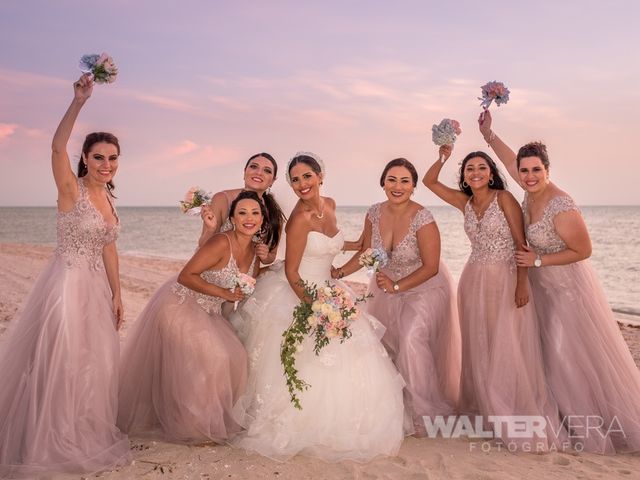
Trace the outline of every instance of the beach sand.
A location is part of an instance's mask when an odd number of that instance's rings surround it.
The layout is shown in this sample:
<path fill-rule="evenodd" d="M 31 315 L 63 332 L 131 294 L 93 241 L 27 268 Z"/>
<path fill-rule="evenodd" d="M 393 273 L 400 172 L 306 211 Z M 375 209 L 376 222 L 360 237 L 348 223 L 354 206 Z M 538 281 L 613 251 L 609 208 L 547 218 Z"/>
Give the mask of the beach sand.
<path fill-rule="evenodd" d="M 131 438 L 134 460 L 132 465 L 113 471 L 91 476 L 66 475 L 56 476 L 56 479 L 101 478 L 112 479 L 248 479 L 252 478 L 301 479 L 450 479 L 488 480 L 493 479 L 569 479 L 640 478 L 640 454 L 609 456 L 586 454 L 549 453 L 544 454 L 510 453 L 489 445 L 464 439 L 417 439 L 410 437 L 405 440 L 397 457 L 377 459 L 366 464 L 347 462 L 332 464 L 299 456 L 286 463 L 279 463 L 263 457 L 225 446 L 213 445 L 191 447 Z M 0 243 L 0 336 L 19 311 L 22 302 L 30 290 L 37 276 L 52 255 L 52 247 Z M 127 326 L 133 322 L 157 287 L 180 269 L 183 261 L 129 256 L 123 255 L 120 263 L 126 323 L 121 335 L 126 336 Z M 621 330 L 633 354 L 636 364 L 640 365 L 640 329 L 621 325 Z"/>

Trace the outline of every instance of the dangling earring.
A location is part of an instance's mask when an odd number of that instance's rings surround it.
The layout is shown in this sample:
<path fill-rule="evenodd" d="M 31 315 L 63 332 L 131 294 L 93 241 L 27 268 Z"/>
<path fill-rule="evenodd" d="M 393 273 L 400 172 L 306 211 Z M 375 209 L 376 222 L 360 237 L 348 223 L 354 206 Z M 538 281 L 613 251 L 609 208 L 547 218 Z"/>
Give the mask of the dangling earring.
<path fill-rule="evenodd" d="M 462 184 L 463 188 L 468 188 L 469 186 L 465 180 L 463 180 Z"/>
<path fill-rule="evenodd" d="M 232 226 L 232 230 L 236 231 L 234 230 L 236 230 L 236 226 L 235 222 L 231 222 Z"/>
<path fill-rule="evenodd" d="M 494 180 L 492 177 L 489 182 L 489 186 L 493 186 L 494 184 Z"/>
<path fill-rule="evenodd" d="M 268 194 L 272 193 L 271 192 L 271 186 L 269 186 L 266 191 L 265 193 Z"/>

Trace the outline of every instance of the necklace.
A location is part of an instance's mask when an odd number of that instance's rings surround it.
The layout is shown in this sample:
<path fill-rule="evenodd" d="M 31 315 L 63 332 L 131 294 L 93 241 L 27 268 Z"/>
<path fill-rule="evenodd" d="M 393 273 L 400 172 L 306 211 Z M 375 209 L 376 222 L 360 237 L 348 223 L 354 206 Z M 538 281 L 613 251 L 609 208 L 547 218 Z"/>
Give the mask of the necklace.
<path fill-rule="evenodd" d="M 324 215 L 324 202 L 323 202 L 321 210 L 319 214 L 317 213 L 314 214 L 317 219 L 323 219 Z"/>

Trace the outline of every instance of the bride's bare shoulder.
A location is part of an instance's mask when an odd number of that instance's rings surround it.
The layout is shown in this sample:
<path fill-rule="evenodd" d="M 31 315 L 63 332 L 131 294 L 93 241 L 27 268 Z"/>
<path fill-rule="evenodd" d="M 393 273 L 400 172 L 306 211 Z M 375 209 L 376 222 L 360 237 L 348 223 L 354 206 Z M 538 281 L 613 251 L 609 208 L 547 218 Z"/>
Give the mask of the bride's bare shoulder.
<path fill-rule="evenodd" d="M 296 233 L 300 233 L 310 229 L 311 221 L 311 212 L 303 208 L 298 205 L 296 205 L 292 211 L 287 221 L 285 229 L 287 234 Z"/>

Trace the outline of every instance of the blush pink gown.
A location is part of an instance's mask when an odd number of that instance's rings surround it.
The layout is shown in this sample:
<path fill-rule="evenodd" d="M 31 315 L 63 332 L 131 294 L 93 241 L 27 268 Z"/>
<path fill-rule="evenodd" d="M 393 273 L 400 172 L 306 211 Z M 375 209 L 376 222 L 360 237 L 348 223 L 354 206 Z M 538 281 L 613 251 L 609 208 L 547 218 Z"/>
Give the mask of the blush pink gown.
<path fill-rule="evenodd" d="M 412 430 L 418 436 L 425 436 L 424 416 L 449 415 L 454 414 L 459 391 L 460 369 L 460 330 L 452 278 L 445 264 L 441 261 L 438 273 L 423 283 L 407 291 L 395 294 L 387 294 L 378 288 L 373 277 L 368 290 L 375 296 L 367 302 L 367 311 L 381 322 L 386 328 L 382 341 L 391 358 L 406 382 L 404 393 L 405 408 L 412 419 L 407 434 Z M 388 255 L 390 260 L 381 270 L 393 280 L 399 280 L 411 274 L 422 265 L 416 234 L 424 226 L 435 221 L 427 209 L 423 208 L 417 212 L 412 220 L 407 234 Z M 384 248 L 380 232 L 380 203 L 371 207 L 367 214 L 372 224 L 372 248 Z"/>
<path fill-rule="evenodd" d="M 118 425 L 130 435 L 153 437 L 181 443 L 223 442 L 241 429 L 233 419 L 231 412 L 234 403 L 244 390 L 247 376 L 247 358 L 245 350 L 231 325 L 221 314 L 222 298 L 197 293 L 179 284 L 174 277 L 156 291 L 128 335 L 124 345 L 121 366 Z M 232 254 L 228 263 L 223 269 L 204 271 L 201 276 L 208 282 L 224 288 L 233 288 L 239 270 Z"/>
<path fill-rule="evenodd" d="M 493 426 L 486 423 L 489 415 L 506 416 L 540 416 L 546 419 L 545 437 L 535 436 L 528 438 L 509 437 L 503 429 L 494 435 L 508 445 L 538 452 L 553 448 L 562 448 L 566 440 L 563 429 L 559 424 L 557 405 L 550 394 L 545 379 L 537 318 L 533 300 L 520 309 L 515 304 L 516 273 L 514 242 L 505 216 L 498 203 L 497 193 L 482 217 L 478 219 L 469 200 L 465 207 L 464 228 L 471 242 L 472 252 L 459 280 L 458 299 L 462 339 L 462 361 L 460 413 L 470 415 L 482 415 L 487 431 Z"/>
<path fill-rule="evenodd" d="M 589 452 L 606 453 L 640 451 L 640 374 L 624 341 L 600 283 L 589 261 L 585 260 L 576 263 L 528 269 L 540 321 L 544 360 L 548 381 L 566 424 L 571 428 L 574 445 Z M 563 251 L 566 246 L 555 230 L 553 220 L 558 213 L 578 210 L 572 199 L 566 195 L 550 199 L 539 222 L 527 226 L 527 240 L 537 253 L 543 255 Z"/>
<path fill-rule="evenodd" d="M 116 426 L 119 344 L 112 304 L 112 297 L 102 259 L 102 250 L 105 245 L 116 240 L 120 224 L 110 227 L 90 201 L 83 179 L 78 179 L 78 200 L 71 211 L 57 213 L 57 246 L 53 258 L 40 275 L 26 300 L 21 316 L 14 320 L 0 346 L 0 476 L 24 476 L 31 478 L 58 473 L 93 472 L 115 468 L 130 462 L 129 441 Z"/>

